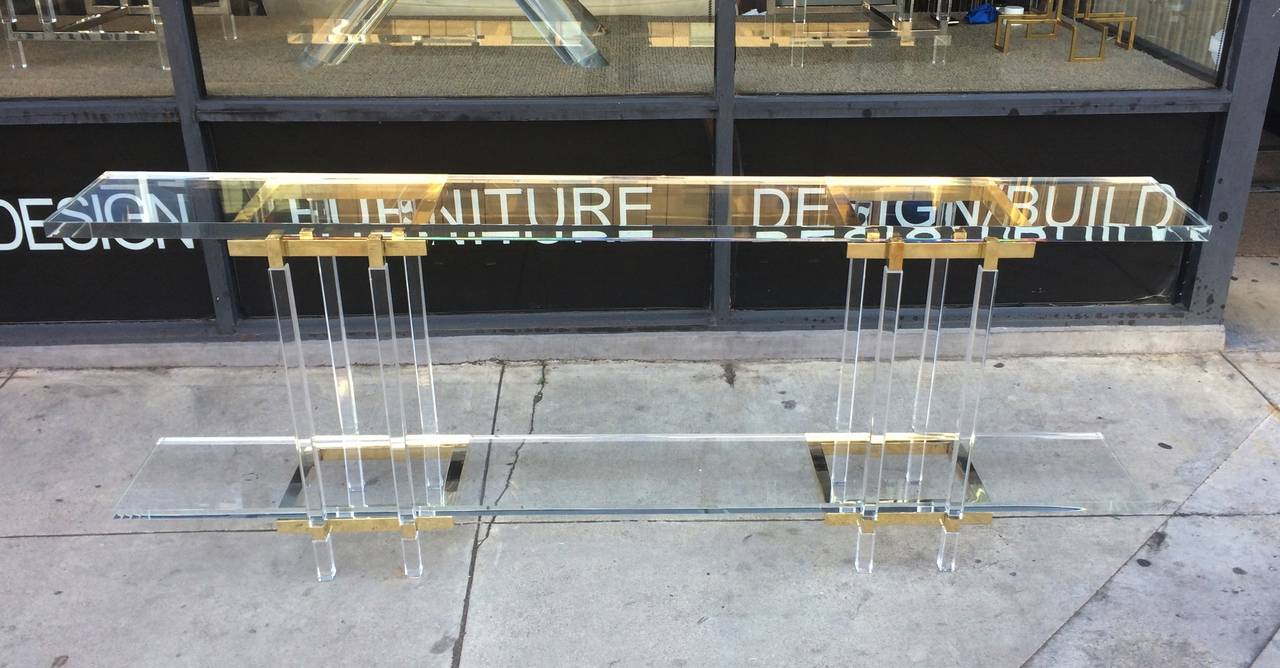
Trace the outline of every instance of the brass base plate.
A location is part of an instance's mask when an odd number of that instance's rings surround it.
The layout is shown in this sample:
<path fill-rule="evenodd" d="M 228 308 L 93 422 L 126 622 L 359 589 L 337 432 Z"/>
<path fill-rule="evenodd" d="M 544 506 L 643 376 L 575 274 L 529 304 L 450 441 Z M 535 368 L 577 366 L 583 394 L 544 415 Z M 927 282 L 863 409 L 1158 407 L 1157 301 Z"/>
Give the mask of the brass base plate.
<path fill-rule="evenodd" d="M 955 519 L 942 512 L 907 512 L 881 513 L 873 520 L 863 517 L 860 513 L 851 512 L 847 513 L 825 513 L 824 523 L 833 526 L 858 526 L 867 532 L 874 532 L 877 525 L 912 526 L 940 525 L 953 532 L 959 525 L 990 525 L 993 521 L 993 513 L 967 513 Z"/>
<path fill-rule="evenodd" d="M 275 530 L 279 533 L 309 534 L 313 539 L 322 540 L 332 533 L 343 533 L 398 532 L 403 536 L 410 537 L 420 531 L 442 530 L 452 528 L 455 524 L 453 516 L 417 517 L 412 524 L 402 524 L 398 518 L 392 517 L 362 518 L 339 518 L 327 519 L 323 525 L 313 528 L 307 519 L 281 519 L 276 521 Z"/>

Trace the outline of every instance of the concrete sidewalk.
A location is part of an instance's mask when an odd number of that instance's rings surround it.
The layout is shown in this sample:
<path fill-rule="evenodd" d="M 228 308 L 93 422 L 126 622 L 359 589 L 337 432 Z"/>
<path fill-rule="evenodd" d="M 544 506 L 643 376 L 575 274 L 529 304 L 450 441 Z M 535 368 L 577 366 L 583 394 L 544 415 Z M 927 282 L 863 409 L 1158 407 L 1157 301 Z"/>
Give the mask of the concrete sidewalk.
<path fill-rule="evenodd" d="M 427 573 L 419 582 L 403 578 L 394 536 L 335 535 L 339 574 L 333 583 L 317 584 L 305 538 L 275 535 L 266 524 L 111 521 L 110 510 L 161 435 L 288 435 L 279 374 L 272 368 L 75 370 L 13 369 L 0 373 L 0 505 L 11 510 L 0 517 L 0 610 L 0 666 L 301 664 L 446 665 L 989 665 L 1276 666 L 1280 656 L 1280 425 L 1271 405 L 1280 397 L 1280 338 L 1280 302 L 1273 316 L 1233 313 L 1229 335 L 1248 345 L 1220 354 L 992 358 L 983 421 L 1006 431 L 1101 431 L 1141 493 L 1164 512 L 1046 518 L 998 518 L 992 527 L 965 527 L 958 571 L 946 575 L 933 568 L 934 528 L 885 528 L 880 534 L 874 575 L 853 572 L 853 530 L 808 519 L 484 518 L 424 537 Z M 447 431 L 470 433 L 805 431 L 827 422 L 831 362 L 533 362 L 442 365 L 437 379 Z M 486 447 L 485 500 L 532 498 L 556 467 L 537 447 Z M 1280 265 L 1241 266 L 1241 279 L 1280 282 Z M 720 470 L 666 471 L 657 463 L 651 475 L 691 475 L 714 481 Z M 644 491 L 618 474 L 617 498 Z M 628 475 L 644 462 L 619 460 Z"/>

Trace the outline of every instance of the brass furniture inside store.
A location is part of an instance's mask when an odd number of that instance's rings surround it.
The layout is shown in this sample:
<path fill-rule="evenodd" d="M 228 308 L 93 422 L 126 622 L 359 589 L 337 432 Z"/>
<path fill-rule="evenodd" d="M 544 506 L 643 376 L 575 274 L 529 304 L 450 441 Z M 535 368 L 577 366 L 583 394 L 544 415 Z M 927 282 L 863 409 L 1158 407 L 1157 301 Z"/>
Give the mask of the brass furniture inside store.
<path fill-rule="evenodd" d="M 1000 14 L 996 20 L 995 48 L 1003 53 L 1009 52 L 1011 33 L 1016 26 L 1025 26 L 1025 38 L 1057 38 L 1059 24 L 1071 29 L 1071 40 L 1068 61 L 1073 62 L 1097 62 L 1105 60 L 1105 52 L 1110 30 L 1115 28 L 1115 42 L 1127 50 L 1133 50 L 1137 31 L 1137 18 L 1126 14 L 1123 10 L 1098 11 L 1095 7 L 1095 0 L 1075 0 L 1071 18 L 1064 17 L 1064 0 L 1047 0 L 1043 10 L 1031 13 L 1017 14 Z M 1083 55 L 1078 51 L 1082 25 L 1097 30 L 1102 34 L 1097 55 Z M 1036 26 L 1050 26 L 1048 31 L 1036 31 Z"/>
<path fill-rule="evenodd" d="M 1072 34 L 1071 49 L 1069 58 L 1071 62 L 1095 62 L 1104 60 L 1108 38 L 1109 28 L 1114 27 L 1116 44 L 1128 50 L 1134 49 L 1137 30 L 1137 18 L 1126 14 L 1122 11 L 1096 11 L 1095 0 L 1075 0 L 1075 21 L 1071 24 Z M 1091 56 L 1078 54 L 1079 26 L 1080 24 L 1096 29 L 1101 35 L 1097 55 Z M 1126 27 L 1128 32 L 1127 43 L 1124 38 Z"/>
<path fill-rule="evenodd" d="M 996 21 L 995 48 L 1002 52 L 1007 53 L 1009 49 L 1011 33 L 1016 26 L 1025 26 L 1025 39 L 1040 38 L 1056 38 L 1059 24 L 1062 23 L 1062 0 L 1046 0 L 1044 10 L 1037 12 L 1030 12 L 1022 14 L 999 14 Z M 1046 25 L 1050 27 L 1049 32 L 1035 31 L 1034 27 Z"/>

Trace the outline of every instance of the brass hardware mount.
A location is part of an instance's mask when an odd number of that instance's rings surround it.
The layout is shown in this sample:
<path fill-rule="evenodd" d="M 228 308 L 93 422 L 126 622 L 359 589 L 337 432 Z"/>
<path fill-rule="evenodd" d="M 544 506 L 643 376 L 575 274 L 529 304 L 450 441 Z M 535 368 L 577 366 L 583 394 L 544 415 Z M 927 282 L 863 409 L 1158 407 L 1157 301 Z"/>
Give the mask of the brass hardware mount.
<path fill-rule="evenodd" d="M 938 525 L 953 533 L 960 525 L 991 525 L 993 521 L 993 513 L 974 512 L 966 513 L 958 517 L 952 517 L 944 512 L 909 512 L 879 513 L 876 519 L 869 519 L 857 512 L 825 513 L 824 523 L 833 526 L 859 526 L 863 532 L 874 533 L 877 525 L 920 526 Z"/>
<path fill-rule="evenodd" d="M 883 439 L 883 454 L 888 455 L 903 455 L 918 451 L 919 454 L 950 454 L 953 444 L 960 436 L 956 433 L 940 433 L 887 433 Z M 816 433 L 806 434 L 806 441 L 812 445 L 816 444 L 821 446 L 824 456 L 832 456 L 837 445 L 842 445 L 848 448 L 847 454 L 865 454 L 868 445 L 880 439 L 874 439 L 866 432 L 860 433 Z"/>
<path fill-rule="evenodd" d="M 846 257 L 850 259 L 874 259 L 887 260 L 891 270 L 901 270 L 903 260 L 926 259 L 969 259 L 982 261 L 984 268 L 990 270 L 998 269 L 999 259 L 1029 259 L 1035 256 L 1036 243 L 1032 241 L 1007 241 L 990 238 L 979 242 L 966 240 L 918 242 L 908 243 L 898 237 L 882 241 L 848 243 Z"/>
<path fill-rule="evenodd" d="M 317 238 L 307 229 L 296 235 L 269 234 L 265 239 L 235 240 L 228 241 L 228 252 L 231 257 L 266 257 L 270 268 L 282 268 L 287 257 L 368 257 L 371 267 L 384 266 L 386 257 L 426 257 L 428 245 L 426 239 L 407 239 L 402 228 L 396 228 L 391 234 L 373 233 L 363 238 Z"/>
<path fill-rule="evenodd" d="M 419 531 L 445 530 L 453 527 L 455 523 L 452 516 L 417 517 L 413 522 L 403 524 L 396 517 L 350 518 L 328 518 L 321 526 L 312 526 L 307 519 L 276 519 L 275 530 L 279 533 L 307 534 L 316 540 L 324 540 L 332 533 L 346 533 L 397 532 L 406 537 L 411 537 Z"/>

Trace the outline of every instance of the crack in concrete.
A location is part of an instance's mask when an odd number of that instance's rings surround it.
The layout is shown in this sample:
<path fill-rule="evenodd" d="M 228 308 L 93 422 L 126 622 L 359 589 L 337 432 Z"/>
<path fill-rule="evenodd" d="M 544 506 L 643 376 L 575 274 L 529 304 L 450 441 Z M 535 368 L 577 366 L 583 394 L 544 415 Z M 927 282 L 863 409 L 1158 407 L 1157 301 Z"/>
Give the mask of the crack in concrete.
<path fill-rule="evenodd" d="M 1277 625 L 1276 630 L 1272 633 L 1268 642 L 1263 644 L 1262 646 L 1249 663 L 1250 668 L 1260 668 L 1258 662 L 1262 655 L 1272 643 L 1277 642 L 1277 639 L 1280 639 L 1280 625 Z"/>
<path fill-rule="evenodd" d="M 467 580 L 457 636 L 451 650 L 451 668 L 458 668 L 461 663 L 463 646 L 465 639 L 478 555 L 480 525 L 478 518 L 473 535 L 473 544 L 468 567 Z M 490 433 L 496 433 L 496 427 L 500 406 L 502 388 L 505 377 L 506 363 L 500 363 L 500 369 L 491 421 Z M 481 479 L 480 499 L 483 504 L 489 468 L 492 445 L 491 441 L 486 449 Z"/>
<path fill-rule="evenodd" d="M 1182 509 L 1209 480 L 1261 429 L 1273 418 L 1270 412 L 1262 419 L 1246 435 L 1191 492 L 1133 552 L 1094 592 L 1090 597 L 1075 610 L 1021 665 L 1025 668 L 1057 637 L 1095 600 L 1108 589 L 1111 583 L 1120 572 L 1133 561 L 1140 552 L 1155 540 L 1162 540 L 1170 521 L 1175 518 L 1182 517 L 1205 516 L 1216 517 L 1221 515 L 1190 513 L 1183 513 Z"/>
<path fill-rule="evenodd" d="M 531 411 L 526 433 L 530 434 L 534 433 L 535 420 L 538 406 L 543 399 L 547 380 L 547 363 L 543 360 L 540 364 L 540 376 L 538 382 L 538 388 L 532 400 Z M 527 441 L 522 440 L 514 450 L 512 461 L 508 465 L 508 470 L 503 487 L 495 498 L 492 505 L 496 507 L 511 486 L 514 472 L 518 464 L 522 450 Z M 497 516 L 493 515 L 490 519 L 485 528 L 484 536 L 480 538 L 477 549 L 488 539 Z"/>
<path fill-rule="evenodd" d="M 15 377 L 18 369 L 12 369 L 8 374 L 0 383 L 0 389 L 3 389 L 12 378 Z"/>
<path fill-rule="evenodd" d="M 1238 366 L 1236 362 L 1230 358 L 1226 351 L 1223 351 L 1218 354 L 1255 390 L 1259 396 L 1271 406 L 1273 410 L 1278 407 L 1270 401 L 1266 394 L 1246 372 Z"/>

